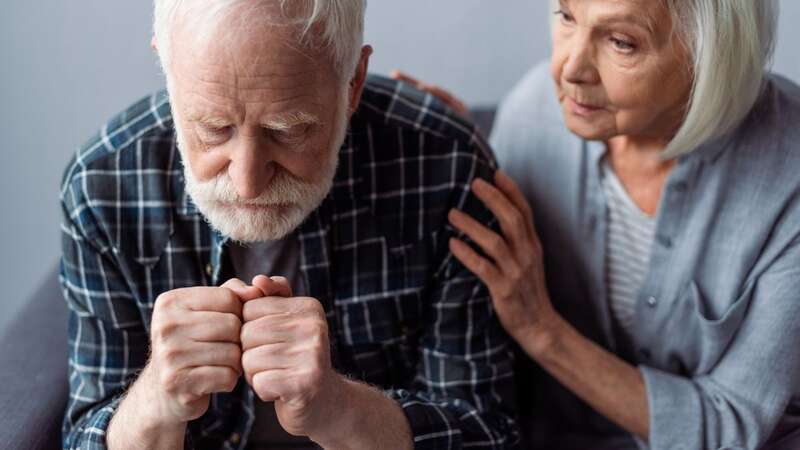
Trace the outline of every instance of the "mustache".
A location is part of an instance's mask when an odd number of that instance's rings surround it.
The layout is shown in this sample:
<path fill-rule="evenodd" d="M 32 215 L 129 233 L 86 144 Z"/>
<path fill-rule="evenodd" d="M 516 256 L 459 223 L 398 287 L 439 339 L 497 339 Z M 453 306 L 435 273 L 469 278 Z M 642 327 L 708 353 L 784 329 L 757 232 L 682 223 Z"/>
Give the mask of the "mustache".
<path fill-rule="evenodd" d="M 213 198 L 215 202 L 251 206 L 269 206 L 290 204 L 297 201 L 299 192 L 309 189 L 313 184 L 301 180 L 282 168 L 277 168 L 269 184 L 258 197 L 250 199 L 241 199 L 227 172 L 220 174 L 213 179 L 203 182 L 194 180 L 195 188 L 200 188 L 204 197 Z"/>

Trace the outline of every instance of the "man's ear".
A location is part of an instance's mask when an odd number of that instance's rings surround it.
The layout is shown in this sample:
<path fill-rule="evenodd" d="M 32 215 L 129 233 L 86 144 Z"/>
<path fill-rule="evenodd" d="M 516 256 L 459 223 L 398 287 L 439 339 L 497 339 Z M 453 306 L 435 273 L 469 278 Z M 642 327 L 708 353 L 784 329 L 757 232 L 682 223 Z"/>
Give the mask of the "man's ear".
<path fill-rule="evenodd" d="M 349 83 L 349 101 L 348 110 L 349 116 L 352 116 L 358 108 L 363 91 L 366 82 L 370 57 L 373 52 L 373 47 L 366 45 L 362 47 L 360 56 L 356 71 Z"/>

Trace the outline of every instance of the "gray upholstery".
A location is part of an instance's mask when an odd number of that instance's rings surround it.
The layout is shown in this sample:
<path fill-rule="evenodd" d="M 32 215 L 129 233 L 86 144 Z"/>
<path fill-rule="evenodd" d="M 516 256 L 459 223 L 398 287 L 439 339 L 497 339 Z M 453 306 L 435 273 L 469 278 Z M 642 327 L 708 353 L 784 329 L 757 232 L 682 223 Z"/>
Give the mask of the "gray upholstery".
<path fill-rule="evenodd" d="M 60 427 L 68 394 L 67 373 L 67 310 L 58 281 L 57 270 L 53 269 L 43 283 L 8 327 L 4 330 L 0 339 L 0 436 L 2 436 L 2 448 L 10 450 L 60 449 Z"/>
<path fill-rule="evenodd" d="M 67 310 L 58 281 L 58 269 L 53 269 L 36 292 L 6 330 L 2 330 L 2 338 L 0 342 L 0 433 L 3 449 L 14 450 L 60 449 L 60 426 L 68 395 L 67 370 Z M 494 109 L 474 109 L 471 113 L 472 118 L 486 135 L 490 132 L 494 116 Z"/>

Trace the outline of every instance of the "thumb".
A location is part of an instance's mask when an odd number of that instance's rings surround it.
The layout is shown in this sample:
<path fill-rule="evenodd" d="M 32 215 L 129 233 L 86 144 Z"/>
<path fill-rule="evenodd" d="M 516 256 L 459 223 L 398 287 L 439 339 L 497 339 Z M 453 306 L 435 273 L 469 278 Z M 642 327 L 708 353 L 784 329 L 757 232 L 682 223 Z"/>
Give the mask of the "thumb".
<path fill-rule="evenodd" d="M 264 275 L 258 275 L 252 279 L 252 285 L 258 288 L 262 291 L 263 296 L 273 296 L 292 297 L 292 291 L 287 279 L 283 277 L 268 277 Z"/>
<path fill-rule="evenodd" d="M 238 279 L 234 278 L 227 281 L 219 287 L 227 288 L 233 292 L 243 301 L 248 301 L 262 296 L 261 290 L 258 287 L 250 286 Z"/>

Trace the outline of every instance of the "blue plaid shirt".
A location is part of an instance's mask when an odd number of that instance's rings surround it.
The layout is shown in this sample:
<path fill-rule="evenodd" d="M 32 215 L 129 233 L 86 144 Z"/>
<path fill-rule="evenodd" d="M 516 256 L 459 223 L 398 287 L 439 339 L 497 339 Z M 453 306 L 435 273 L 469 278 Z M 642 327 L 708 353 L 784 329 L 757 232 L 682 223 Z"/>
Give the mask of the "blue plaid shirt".
<path fill-rule="evenodd" d="M 301 245 L 301 268 L 308 292 L 324 305 L 329 323 L 334 367 L 342 373 L 384 389 L 405 410 L 417 449 L 506 448 L 517 443 L 518 433 L 513 416 L 512 354 L 508 339 L 493 313 L 486 288 L 449 253 L 448 239 L 457 234 L 445 219 L 450 208 L 459 208 L 496 228 L 493 217 L 468 190 L 475 177 L 490 179 L 496 165 L 484 140 L 473 126 L 459 119 L 436 100 L 401 83 L 373 76 L 369 79 L 358 111 L 352 118 L 332 191 L 297 231 Z M 126 389 L 146 363 L 149 349 L 149 328 L 155 300 L 163 292 L 187 286 L 218 285 L 225 273 L 227 239 L 210 228 L 187 195 L 167 95 L 162 92 L 140 101 L 110 121 L 77 154 L 67 168 L 61 190 L 63 249 L 61 280 L 69 311 L 69 371 L 70 397 L 63 426 L 64 448 L 105 449 L 105 431 Z M 213 394 L 208 413 L 188 425 L 186 448 L 244 448 L 254 419 L 254 392 L 242 379 L 233 393 Z"/>

